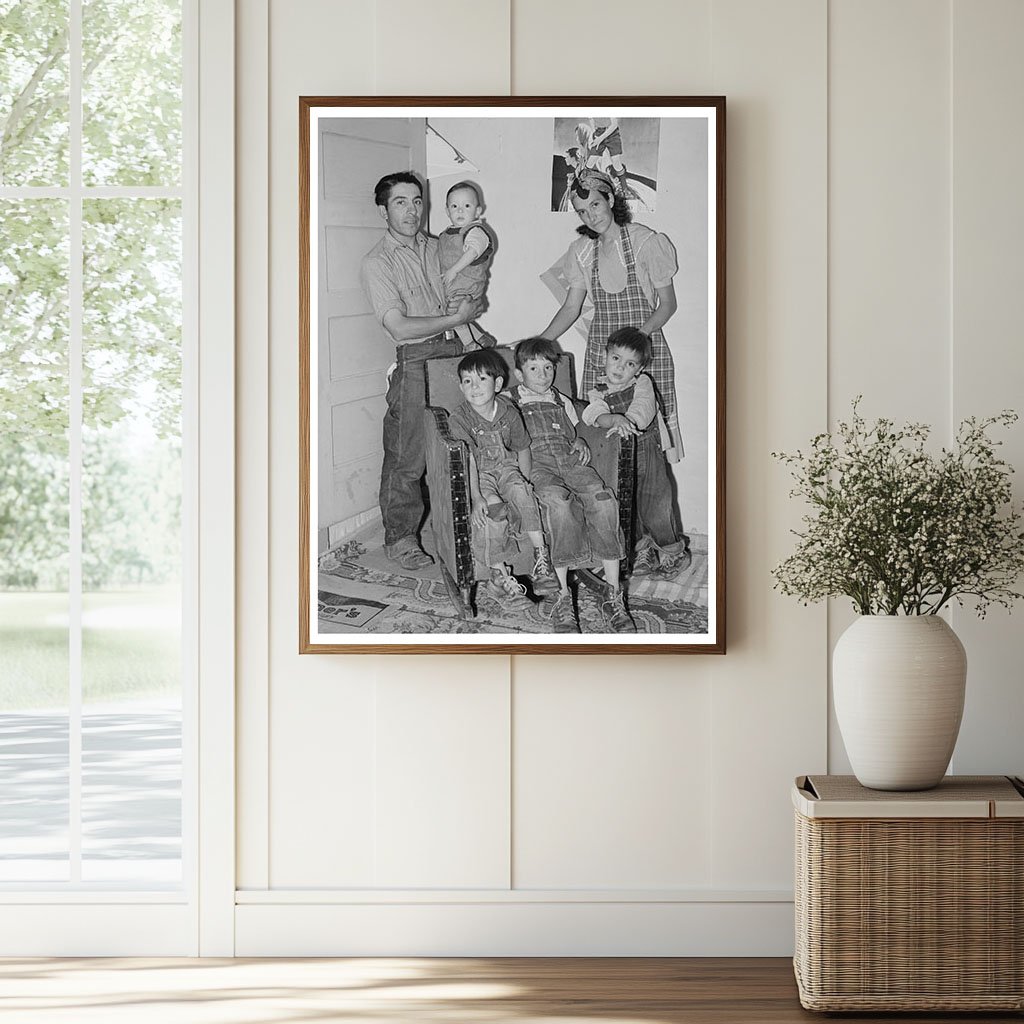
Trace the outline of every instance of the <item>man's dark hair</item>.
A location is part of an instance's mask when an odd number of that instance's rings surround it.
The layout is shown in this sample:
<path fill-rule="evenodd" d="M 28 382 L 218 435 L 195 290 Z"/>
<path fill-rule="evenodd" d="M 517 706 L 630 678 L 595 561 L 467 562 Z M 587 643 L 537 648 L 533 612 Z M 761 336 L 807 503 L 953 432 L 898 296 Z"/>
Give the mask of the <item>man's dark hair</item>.
<path fill-rule="evenodd" d="M 422 199 L 423 193 L 423 185 L 413 173 L 406 171 L 392 173 L 384 176 L 377 183 L 374 190 L 375 206 L 386 206 L 391 194 L 392 186 L 401 183 L 416 185 L 419 190 Z"/>
<path fill-rule="evenodd" d="M 651 361 L 653 353 L 651 339 L 649 335 L 633 327 L 623 327 L 612 333 L 607 340 L 606 349 L 611 347 L 620 348 L 630 352 L 636 356 L 642 367 L 646 367 Z"/>
<path fill-rule="evenodd" d="M 471 352 L 460 360 L 457 368 L 457 372 L 460 379 L 464 373 L 473 373 L 495 379 L 500 377 L 504 384 L 508 382 L 509 376 L 509 368 L 504 359 L 492 348 L 486 348 Z"/>
<path fill-rule="evenodd" d="M 469 190 L 476 196 L 476 206 L 483 206 L 481 194 L 478 186 L 470 180 L 465 180 L 457 183 L 450 187 L 446 194 L 446 206 L 453 192 L 461 190 Z"/>
<path fill-rule="evenodd" d="M 515 347 L 515 367 L 521 371 L 527 361 L 537 358 L 543 358 L 557 365 L 562 353 L 555 343 L 543 337 L 531 337 L 518 342 Z"/>

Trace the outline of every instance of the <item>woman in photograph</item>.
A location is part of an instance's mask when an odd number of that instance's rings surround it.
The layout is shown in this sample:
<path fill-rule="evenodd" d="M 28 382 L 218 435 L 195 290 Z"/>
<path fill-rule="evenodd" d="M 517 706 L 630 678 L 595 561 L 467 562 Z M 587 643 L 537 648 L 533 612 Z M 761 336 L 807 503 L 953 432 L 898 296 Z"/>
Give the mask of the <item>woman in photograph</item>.
<path fill-rule="evenodd" d="M 555 341 L 578 320 L 588 293 L 594 307 L 585 354 L 581 392 L 590 402 L 606 396 L 611 381 L 606 360 L 615 338 L 632 329 L 651 341 L 646 356 L 635 368 L 653 382 L 655 404 L 661 415 L 662 425 L 651 419 L 646 430 L 630 429 L 638 434 L 636 534 L 631 570 L 635 576 L 652 575 L 671 580 L 691 565 L 689 537 L 685 534 L 667 461 L 678 461 L 682 453 L 677 411 L 673 360 L 661 329 L 678 307 L 672 279 L 678 268 L 674 246 L 667 237 L 633 221 L 624 193 L 606 173 L 588 168 L 577 175 L 571 186 L 571 202 L 582 222 L 578 230 L 581 237 L 571 244 L 560 265 L 569 294 L 542 336 Z"/>
<path fill-rule="evenodd" d="M 666 235 L 634 222 L 625 197 L 609 174 L 584 167 L 571 183 L 571 203 L 583 223 L 576 229 L 581 236 L 569 246 L 560 265 L 569 290 L 565 300 L 541 336 L 555 341 L 579 319 L 588 293 L 595 310 L 590 324 L 580 394 L 587 396 L 604 370 L 605 346 L 609 335 L 624 327 L 638 328 L 652 338 L 653 358 L 646 371 L 653 379 L 667 430 L 666 453 L 670 461 L 677 461 L 682 453 L 674 378 L 674 363 L 661 329 L 676 311 L 677 301 L 672 279 L 678 268 L 675 249 Z"/>

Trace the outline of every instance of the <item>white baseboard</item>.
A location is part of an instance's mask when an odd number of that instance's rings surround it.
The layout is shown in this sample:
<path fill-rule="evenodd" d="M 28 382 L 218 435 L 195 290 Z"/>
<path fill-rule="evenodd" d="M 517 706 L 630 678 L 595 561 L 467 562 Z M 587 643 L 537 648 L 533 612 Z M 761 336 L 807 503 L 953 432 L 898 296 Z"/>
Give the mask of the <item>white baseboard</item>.
<path fill-rule="evenodd" d="M 327 548 L 333 549 L 348 537 L 358 532 L 371 523 L 381 521 L 381 514 L 379 506 L 347 519 L 330 525 L 327 530 Z"/>
<path fill-rule="evenodd" d="M 46 902 L 30 904 L 24 901 L 0 904 L 0 957 L 187 956 L 199 955 L 195 910 L 186 904 L 172 905 L 118 904 L 107 902 L 104 894 L 97 894 L 91 903 L 59 904 Z"/>
<path fill-rule="evenodd" d="M 564 956 L 791 956 L 793 952 L 793 903 L 770 899 L 764 902 L 746 900 L 739 902 L 539 902 L 343 903 L 245 902 L 236 906 L 236 956 L 489 956 L 543 957 Z"/>

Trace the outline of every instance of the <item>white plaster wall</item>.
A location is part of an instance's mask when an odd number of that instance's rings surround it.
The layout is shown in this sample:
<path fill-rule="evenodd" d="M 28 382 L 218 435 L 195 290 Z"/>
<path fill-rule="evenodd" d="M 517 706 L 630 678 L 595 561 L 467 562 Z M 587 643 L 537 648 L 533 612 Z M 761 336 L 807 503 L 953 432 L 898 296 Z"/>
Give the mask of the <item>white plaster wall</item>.
<path fill-rule="evenodd" d="M 639 0 L 629 7 L 631 49 L 612 60 L 623 7 L 611 4 L 604 19 L 584 0 L 446 0 L 443 19 L 434 5 L 410 0 L 253 0 L 239 5 L 239 225 L 248 243 L 239 252 L 239 760 L 237 949 L 243 953 L 786 954 L 791 944 L 790 784 L 795 774 L 843 768 L 844 756 L 828 714 L 828 653 L 846 609 L 805 608 L 772 593 L 769 568 L 788 552 L 800 511 L 769 451 L 797 447 L 844 413 L 850 396 L 863 391 L 868 413 L 927 418 L 943 433 L 963 414 L 1020 403 L 1023 194 L 1016 180 L 1024 143 L 1014 127 L 1024 84 L 1012 43 L 1024 27 L 1017 0 L 775 0 Z M 728 204 L 728 654 L 724 657 L 357 657 L 297 655 L 297 96 L 412 92 L 727 96 Z M 967 719 L 954 765 L 958 771 L 1021 772 L 1021 631 L 996 613 L 982 624 L 956 617 L 972 663 Z M 472 56 L 453 77 L 451 62 L 435 58 L 461 46 Z M 1024 432 L 1016 431 L 1006 451 L 1024 466 Z M 266 243 L 254 227 L 270 216 Z"/>

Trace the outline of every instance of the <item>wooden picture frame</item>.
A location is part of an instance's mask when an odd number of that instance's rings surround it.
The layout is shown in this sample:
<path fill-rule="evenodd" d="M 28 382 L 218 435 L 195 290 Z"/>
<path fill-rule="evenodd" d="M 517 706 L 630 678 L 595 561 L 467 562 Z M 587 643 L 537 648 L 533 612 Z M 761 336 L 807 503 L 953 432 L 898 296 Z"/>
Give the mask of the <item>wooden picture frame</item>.
<path fill-rule="evenodd" d="M 303 97 L 299 101 L 299 653 L 722 654 L 725 649 L 725 99 L 721 97 Z M 516 441 L 471 451 L 460 431 L 460 400 L 458 357 L 497 342 L 509 379 L 492 369 L 478 373 L 506 392 L 481 408 L 533 423 L 510 346 L 544 333 L 559 333 L 556 387 L 577 400 L 563 415 L 586 421 L 573 429 L 587 440 L 601 490 L 564 496 L 575 527 L 551 526 L 556 498 L 538 482 L 536 463 L 547 451 L 534 433 L 534 487 L 516 499 L 493 490 L 488 452 L 517 469 Z M 597 379 L 605 368 L 604 338 L 615 327 L 643 328 L 653 337 L 654 359 L 639 377 Z M 535 574 L 528 519 L 538 491 L 543 540 L 577 583 L 569 617 L 553 577 Z M 612 501 L 622 544 L 620 561 L 604 557 L 610 534 L 593 525 Z M 617 566 L 634 632 L 625 631 L 606 587 Z M 507 565 L 525 593 L 490 575 Z M 644 395 L 654 395 L 660 414 L 648 426 L 646 408 Z M 424 483 L 412 483 L 421 465 L 418 445 L 426 452 Z M 378 183 L 391 172 L 412 173 L 413 179 Z M 389 432 L 381 492 L 385 413 Z"/>

